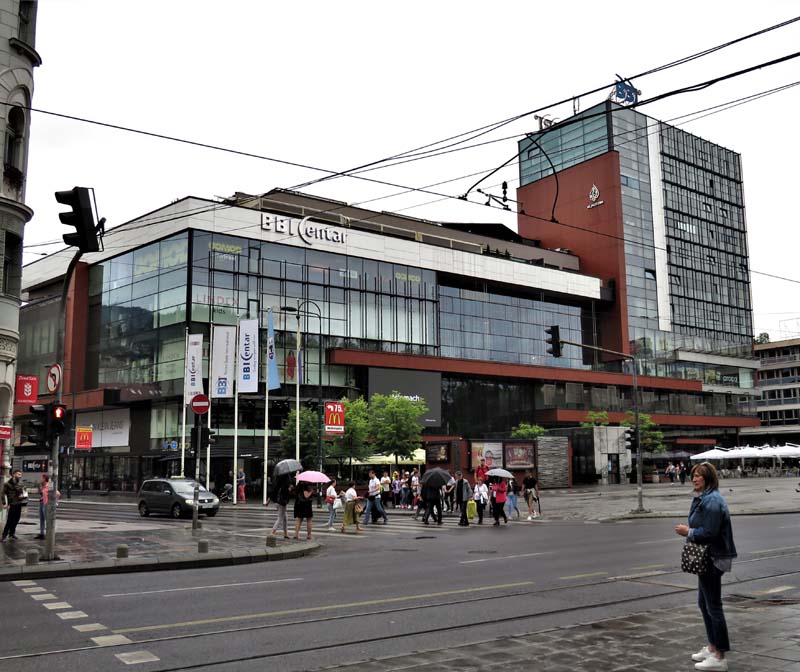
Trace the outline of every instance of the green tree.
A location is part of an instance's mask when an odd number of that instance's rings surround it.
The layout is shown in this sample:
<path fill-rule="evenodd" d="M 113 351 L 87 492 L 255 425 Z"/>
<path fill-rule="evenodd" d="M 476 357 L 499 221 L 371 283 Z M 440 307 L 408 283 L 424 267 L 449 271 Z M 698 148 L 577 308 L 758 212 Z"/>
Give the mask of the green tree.
<path fill-rule="evenodd" d="M 770 343 L 770 335 L 766 332 L 762 332 L 754 339 L 755 344 L 766 344 Z"/>
<path fill-rule="evenodd" d="M 345 460 L 363 460 L 370 456 L 373 451 L 372 445 L 368 442 L 369 432 L 369 406 L 362 396 L 355 400 L 342 399 L 345 411 L 345 426 L 344 433 L 340 436 L 328 439 L 325 443 L 325 452 L 327 456 L 337 460 L 342 470 Z"/>
<path fill-rule="evenodd" d="M 534 439 L 544 434 L 547 431 L 542 427 L 535 424 L 525 423 L 521 423 L 512 429 L 511 434 L 511 439 Z"/>
<path fill-rule="evenodd" d="M 607 426 L 609 423 L 608 415 L 607 411 L 589 411 L 587 414 L 586 420 L 580 423 L 581 427 Z"/>
<path fill-rule="evenodd" d="M 386 455 L 393 453 L 399 457 L 410 458 L 421 443 L 422 426 L 419 418 L 429 410 L 423 399 L 411 400 L 394 391 L 391 395 L 374 394 L 369 403 L 369 428 L 373 443 L 374 452 Z"/>
<path fill-rule="evenodd" d="M 317 454 L 319 430 L 318 421 L 318 415 L 316 409 L 301 407 L 300 412 L 300 460 L 306 468 L 316 469 L 318 462 Z M 281 430 L 281 446 L 285 454 L 293 459 L 295 455 L 296 410 L 292 409 L 289 414 Z"/>
<path fill-rule="evenodd" d="M 658 429 L 658 425 L 652 421 L 651 415 L 639 412 L 639 419 L 640 445 L 643 452 L 663 452 L 667 449 L 663 442 L 663 432 Z M 631 427 L 635 427 L 635 417 L 632 411 L 628 411 L 622 425 Z"/>

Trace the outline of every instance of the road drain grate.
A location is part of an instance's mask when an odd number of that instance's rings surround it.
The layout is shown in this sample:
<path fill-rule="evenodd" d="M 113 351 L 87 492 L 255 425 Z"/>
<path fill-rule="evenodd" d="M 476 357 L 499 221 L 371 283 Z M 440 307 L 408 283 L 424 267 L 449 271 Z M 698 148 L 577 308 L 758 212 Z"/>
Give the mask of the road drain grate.
<path fill-rule="evenodd" d="M 414 538 L 417 540 L 434 539 L 437 537 L 433 536 L 418 536 Z"/>
<path fill-rule="evenodd" d="M 471 550 L 466 553 L 473 554 L 495 554 L 498 552 L 495 550 L 480 549 L 478 550 Z"/>

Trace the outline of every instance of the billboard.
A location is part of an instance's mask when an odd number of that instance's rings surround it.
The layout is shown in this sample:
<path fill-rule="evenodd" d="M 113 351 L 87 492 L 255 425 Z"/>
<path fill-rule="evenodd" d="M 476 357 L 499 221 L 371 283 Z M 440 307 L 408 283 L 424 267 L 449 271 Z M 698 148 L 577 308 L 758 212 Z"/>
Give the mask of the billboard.
<path fill-rule="evenodd" d="M 504 444 L 505 456 L 505 468 L 509 470 L 516 469 L 530 469 L 535 468 L 535 448 L 533 442 L 529 443 L 508 443 Z"/>
<path fill-rule="evenodd" d="M 402 396 L 412 399 L 422 398 L 428 407 L 428 412 L 419 419 L 425 427 L 436 427 L 441 426 L 441 372 L 427 372 L 399 369 L 390 369 L 369 367 L 368 382 L 369 399 L 375 394 L 391 395 L 395 391 Z"/>
<path fill-rule="evenodd" d="M 324 406 L 325 420 L 325 434 L 344 434 L 345 428 L 345 409 L 343 403 L 335 401 L 327 401 Z"/>

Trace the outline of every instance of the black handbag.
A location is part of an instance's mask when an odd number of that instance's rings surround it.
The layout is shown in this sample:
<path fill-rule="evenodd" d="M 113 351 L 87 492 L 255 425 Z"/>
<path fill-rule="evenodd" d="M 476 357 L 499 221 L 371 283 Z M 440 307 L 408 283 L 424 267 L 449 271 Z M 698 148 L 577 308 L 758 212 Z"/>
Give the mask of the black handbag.
<path fill-rule="evenodd" d="M 710 565 L 709 546 L 700 544 L 687 540 L 683 546 L 681 557 L 681 570 L 684 572 L 699 575 L 704 575 L 708 570 Z"/>

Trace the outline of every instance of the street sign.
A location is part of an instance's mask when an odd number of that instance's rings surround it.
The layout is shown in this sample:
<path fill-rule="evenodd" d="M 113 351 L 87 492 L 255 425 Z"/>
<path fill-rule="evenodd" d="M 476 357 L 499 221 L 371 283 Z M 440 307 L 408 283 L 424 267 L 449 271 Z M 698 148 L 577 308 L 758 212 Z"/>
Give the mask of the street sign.
<path fill-rule="evenodd" d="M 53 364 L 48 370 L 46 386 L 49 393 L 54 394 L 60 385 L 62 378 L 62 368 L 60 364 Z"/>
<path fill-rule="evenodd" d="M 75 450 L 91 450 L 93 446 L 93 427 L 76 427 L 75 446 Z"/>
<path fill-rule="evenodd" d="M 210 405 L 209 398 L 204 394 L 197 394 L 191 399 L 190 406 L 192 411 L 196 414 L 201 415 L 206 414 L 209 410 Z"/>
<path fill-rule="evenodd" d="M 345 427 L 345 415 L 344 404 L 340 402 L 332 402 L 325 402 L 325 432 L 329 434 L 343 434 Z"/>
<path fill-rule="evenodd" d="M 177 451 L 178 447 L 178 443 L 177 440 L 173 440 L 169 442 L 169 448 L 174 451 Z"/>
<path fill-rule="evenodd" d="M 15 402 L 19 404 L 34 404 L 38 403 L 38 377 L 34 375 L 20 375 L 16 375 L 16 387 Z"/>
<path fill-rule="evenodd" d="M 0 425 L 0 439 L 8 440 L 12 438 L 13 432 L 13 427 L 5 425 Z"/>

